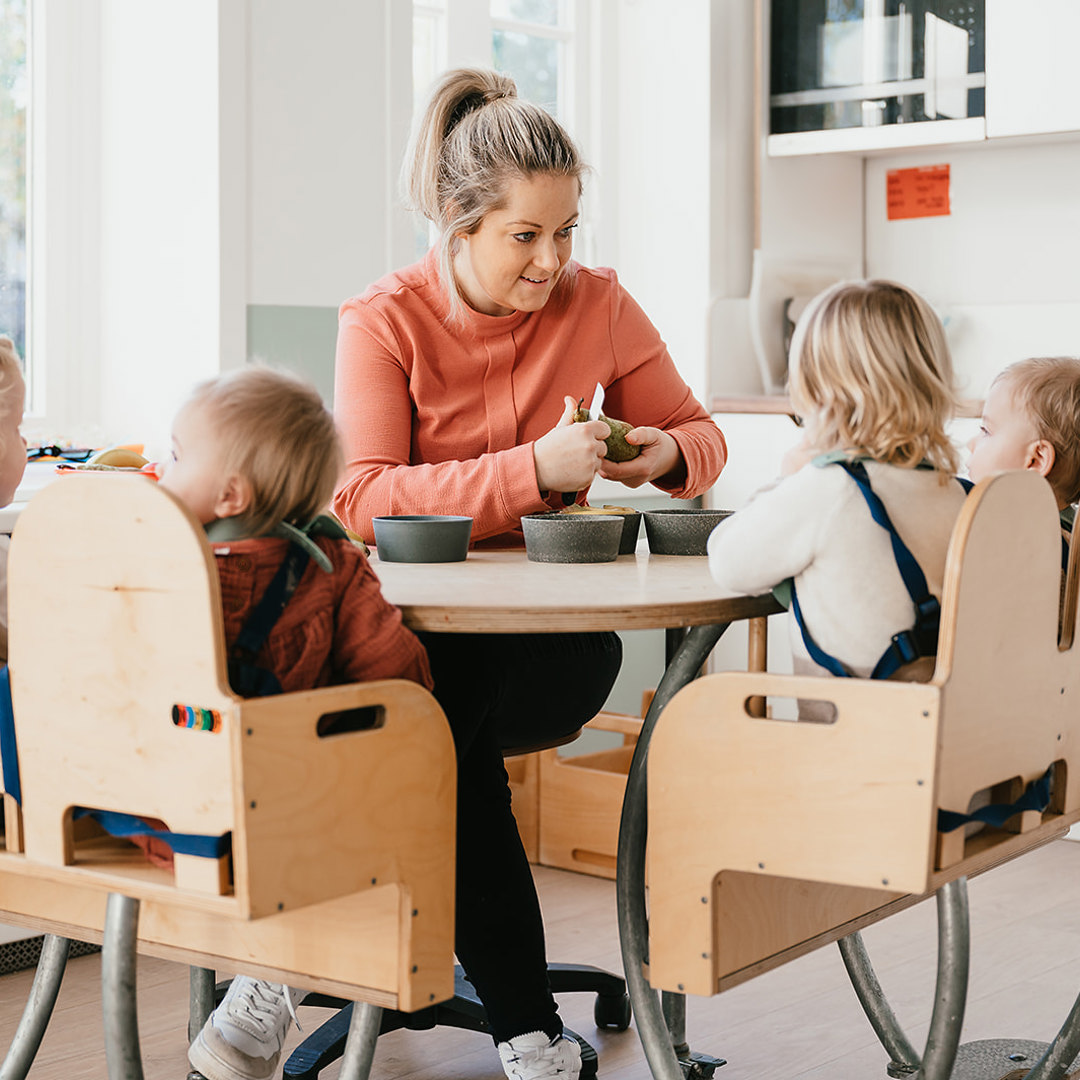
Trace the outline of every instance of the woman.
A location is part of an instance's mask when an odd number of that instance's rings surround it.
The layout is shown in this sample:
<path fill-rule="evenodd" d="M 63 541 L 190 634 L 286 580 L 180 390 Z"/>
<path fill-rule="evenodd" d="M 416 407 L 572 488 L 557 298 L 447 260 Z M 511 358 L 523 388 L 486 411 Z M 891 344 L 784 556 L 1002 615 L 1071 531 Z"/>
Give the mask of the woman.
<path fill-rule="evenodd" d="M 348 527 L 370 538 L 373 515 L 453 512 L 473 516 L 473 537 L 479 546 L 520 546 L 520 516 L 563 506 L 565 492 L 582 501 L 596 475 L 637 487 L 648 481 L 679 498 L 690 498 L 712 486 L 726 459 L 724 437 L 678 374 L 655 328 L 608 270 L 587 269 L 570 260 L 585 167 L 569 135 L 545 111 L 517 98 L 513 80 L 491 71 L 465 69 L 449 72 L 436 87 L 407 156 L 405 178 L 411 202 L 440 228 L 440 240 L 421 262 L 386 277 L 340 308 L 334 405 L 346 452 L 346 474 L 333 506 Z M 453 729 L 459 762 L 456 952 L 487 1011 L 506 1071 L 512 1077 L 573 1079 L 581 1068 L 577 1045 L 566 1038 L 547 982 L 542 921 L 532 879 L 512 814 L 502 749 L 548 741 L 572 732 L 599 711 L 618 672 L 622 647 L 615 633 L 560 635 L 421 635 L 431 658 L 436 693 Z M 618 464 L 605 460 L 606 424 L 571 422 L 579 398 L 590 400 L 597 381 L 606 388 L 605 412 L 636 424 L 626 440 L 642 448 L 636 459 Z"/>

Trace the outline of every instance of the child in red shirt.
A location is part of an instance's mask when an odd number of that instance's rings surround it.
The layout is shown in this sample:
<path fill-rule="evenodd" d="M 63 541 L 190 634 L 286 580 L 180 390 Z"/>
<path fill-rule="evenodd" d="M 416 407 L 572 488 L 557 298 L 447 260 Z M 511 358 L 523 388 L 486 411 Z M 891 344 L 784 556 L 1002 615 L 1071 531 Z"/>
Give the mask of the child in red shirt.
<path fill-rule="evenodd" d="M 172 455 L 159 482 L 196 515 L 211 541 L 219 573 L 231 683 L 244 696 L 384 678 L 407 678 L 432 688 L 427 654 L 415 636 L 403 625 L 400 611 L 385 599 L 364 552 L 333 519 L 320 516 L 330 500 L 343 460 L 333 420 L 314 388 L 292 376 L 259 367 L 248 367 L 200 385 L 174 420 Z M 285 986 L 239 975 L 188 1051 L 191 1065 L 208 1080 L 266 1080 L 274 1074 L 288 1028 L 301 994 Z M 277 587 L 286 602 L 275 619 L 255 614 L 264 595 Z"/>

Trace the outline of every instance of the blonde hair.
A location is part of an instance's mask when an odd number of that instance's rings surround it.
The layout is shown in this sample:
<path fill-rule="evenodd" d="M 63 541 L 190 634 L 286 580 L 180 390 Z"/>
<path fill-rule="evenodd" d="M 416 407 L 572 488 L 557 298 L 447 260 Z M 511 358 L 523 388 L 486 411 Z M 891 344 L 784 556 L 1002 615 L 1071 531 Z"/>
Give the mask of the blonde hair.
<path fill-rule="evenodd" d="M 440 229 L 439 270 L 450 298 L 450 318 L 459 318 L 464 305 L 453 271 L 453 258 L 458 246 L 457 235 L 475 233 L 488 213 L 504 206 L 509 182 L 545 174 L 572 177 L 578 182 L 579 195 L 586 169 L 574 141 L 554 117 L 538 106 L 517 97 L 516 83 L 508 76 L 489 69 L 463 68 L 447 71 L 433 89 L 429 102 L 416 127 L 401 170 L 407 208 L 419 211 Z"/>
<path fill-rule="evenodd" d="M 239 474 L 250 483 L 252 496 L 249 508 L 239 518 L 248 534 L 255 536 L 266 532 L 280 521 L 303 526 L 327 508 L 344 460 L 333 418 L 314 387 L 294 375 L 254 364 L 198 385 L 185 408 L 204 408 L 220 438 L 223 456 L 222 467 L 224 475 Z"/>
<path fill-rule="evenodd" d="M 0 335 L 0 412 L 7 413 L 18 407 L 18 403 L 14 399 L 13 391 L 21 391 L 25 397 L 25 383 L 21 364 L 13 342 L 9 337 Z"/>
<path fill-rule="evenodd" d="M 789 388 L 794 408 L 806 417 L 812 441 L 822 450 L 846 449 L 881 462 L 911 468 L 926 460 L 949 475 L 958 471 L 958 455 L 944 428 L 955 411 L 956 399 L 952 363 L 941 321 L 926 302 L 906 286 L 883 280 L 837 283 L 813 299 L 798 322 L 790 348 Z"/>
<path fill-rule="evenodd" d="M 1055 453 L 1054 463 L 1047 477 L 1056 495 L 1068 505 L 1080 501 L 1080 359 L 1073 357 L 1037 357 L 1018 361 L 1006 367 L 994 380 L 994 385 L 1007 380 L 1013 391 L 1015 405 L 1022 410 L 1035 427 L 1038 438 L 1049 442 Z"/>

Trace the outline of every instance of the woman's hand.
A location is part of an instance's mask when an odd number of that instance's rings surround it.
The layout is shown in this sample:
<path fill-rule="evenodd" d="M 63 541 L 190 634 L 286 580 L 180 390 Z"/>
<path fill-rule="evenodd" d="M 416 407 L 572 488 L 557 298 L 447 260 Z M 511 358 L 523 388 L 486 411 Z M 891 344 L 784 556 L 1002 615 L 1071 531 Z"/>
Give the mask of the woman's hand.
<path fill-rule="evenodd" d="M 637 457 L 625 462 L 602 461 L 599 473 L 604 478 L 620 482 L 629 487 L 635 488 L 659 477 L 666 476 L 685 466 L 676 441 L 668 432 L 652 427 L 638 427 L 630 430 L 626 435 L 627 443 L 641 447 L 641 452 Z"/>
<path fill-rule="evenodd" d="M 611 433 L 609 427 L 600 420 L 576 423 L 572 419 L 578 404 L 574 398 L 566 396 L 564 412 L 555 427 L 532 444 L 538 486 L 541 491 L 578 491 L 589 486 L 597 473 L 606 450 L 605 438 Z"/>

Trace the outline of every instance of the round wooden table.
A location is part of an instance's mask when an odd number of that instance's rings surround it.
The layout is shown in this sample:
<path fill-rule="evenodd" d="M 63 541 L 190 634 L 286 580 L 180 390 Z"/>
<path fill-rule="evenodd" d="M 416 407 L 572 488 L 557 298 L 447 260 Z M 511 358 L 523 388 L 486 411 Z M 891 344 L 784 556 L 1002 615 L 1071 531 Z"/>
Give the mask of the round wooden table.
<path fill-rule="evenodd" d="M 472 633 L 566 632 L 692 627 L 761 617 L 781 610 L 771 598 L 735 596 L 720 589 L 711 579 L 705 557 L 658 556 L 644 552 L 623 556 L 609 563 L 565 564 L 529 562 L 523 549 L 470 552 L 465 561 L 452 563 L 382 563 L 375 554 L 371 560 L 387 599 L 401 608 L 407 625 L 414 630 Z"/>
<path fill-rule="evenodd" d="M 648 933 L 645 885 L 645 854 L 647 834 L 646 767 L 649 740 L 657 720 L 671 697 L 698 673 L 714 646 L 733 620 L 751 619 L 748 670 L 765 670 L 765 617 L 783 610 L 771 595 L 754 597 L 733 596 L 715 586 L 705 557 L 657 556 L 644 551 L 601 564 L 547 564 L 528 561 L 524 550 L 470 552 L 465 562 L 434 564 L 373 563 L 387 598 L 402 609 L 405 623 L 415 630 L 472 633 L 555 632 L 689 628 L 685 636 L 669 634 L 667 666 L 642 725 L 628 775 L 620 824 L 616 876 L 617 904 L 624 971 L 636 1025 L 653 1075 L 660 1080 L 681 1080 L 688 1071 L 707 1078 L 722 1061 L 691 1052 L 685 1040 L 685 996 L 652 991 L 645 976 Z M 763 700 L 748 706 L 764 715 Z"/>

